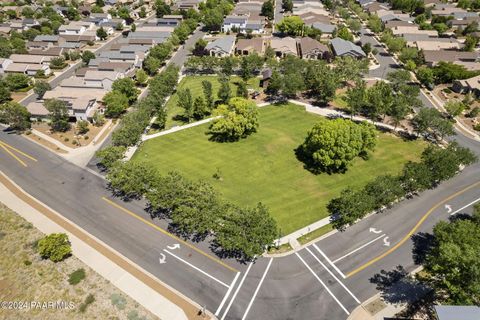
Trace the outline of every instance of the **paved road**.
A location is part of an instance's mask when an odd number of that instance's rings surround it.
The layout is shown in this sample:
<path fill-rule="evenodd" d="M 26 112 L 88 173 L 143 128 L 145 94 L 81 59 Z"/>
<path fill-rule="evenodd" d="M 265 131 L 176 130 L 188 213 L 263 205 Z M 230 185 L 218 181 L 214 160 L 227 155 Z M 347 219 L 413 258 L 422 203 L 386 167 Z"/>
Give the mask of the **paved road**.
<path fill-rule="evenodd" d="M 337 233 L 286 257 L 273 259 L 261 257 L 253 263 L 243 264 L 231 259 L 217 259 L 205 243 L 185 243 L 168 235 L 163 230 L 168 227 L 164 221 L 152 218 L 143 210 L 145 204 L 140 201 L 124 202 L 111 196 L 103 179 L 71 164 L 20 136 L 0 132 L 0 140 L 5 142 L 33 156 L 38 162 L 23 158 L 28 166 L 24 167 L 16 160 L 0 149 L 0 169 L 29 193 L 137 263 L 151 273 L 218 315 L 222 319 L 344 319 L 358 304 L 376 293 L 376 287 L 369 279 L 382 270 L 390 271 L 399 264 L 411 271 L 416 266 L 412 257 L 414 245 L 411 235 L 416 235 L 420 232 L 429 232 L 436 222 L 447 219 L 451 214 L 447 211 L 471 212 L 471 205 L 480 199 L 480 164 L 466 168 L 462 173 L 435 189 L 427 191 L 410 200 L 402 202 L 384 213 L 372 216 L 349 228 L 344 232 Z M 480 155 L 480 144 L 462 136 L 453 137 Z"/>
<path fill-rule="evenodd" d="M 245 265 L 233 260 L 217 260 L 205 243 L 195 244 L 204 254 L 153 227 L 167 228 L 165 222 L 151 218 L 143 209 L 145 204 L 140 201 L 123 202 L 112 197 L 103 179 L 71 164 L 22 137 L 1 132 L 0 140 L 12 145 L 36 158 L 37 162 L 26 159 L 26 168 L 4 152 L 0 153 L 0 169 L 29 193 L 137 263 L 163 281 L 215 312 L 229 291 L 229 297 L 222 305 L 220 317 L 226 312 L 226 319 L 267 319 L 344 319 L 359 303 L 375 293 L 375 286 L 368 280 L 382 269 L 389 270 L 400 263 L 409 271 L 415 267 L 412 258 L 412 240 L 408 237 L 398 249 L 379 261 L 345 279 L 316 248 L 311 246 L 287 257 L 274 259 L 260 257 L 255 263 Z M 466 169 L 463 173 L 434 190 L 428 191 L 411 200 L 403 202 L 387 212 L 373 216 L 346 230 L 316 243 L 317 247 L 332 261 L 339 260 L 334 264 L 342 274 L 346 275 L 393 246 L 404 238 L 425 213 L 445 198 L 480 180 L 480 164 Z M 447 201 L 453 211 L 480 198 L 480 187 L 473 188 Z M 443 203 L 435 209 L 417 231 L 429 231 L 438 220 L 447 218 L 448 214 Z M 379 234 L 368 231 L 371 227 L 381 230 Z M 377 240 L 359 250 L 354 250 L 375 239 Z M 124 209 L 105 201 L 103 197 L 108 199 Z M 384 245 L 386 236 L 390 244 L 389 248 Z M 231 297 L 235 298 L 228 310 Z M 159 260 L 164 258 L 166 263 L 160 264 Z M 174 248 L 176 243 L 180 243 L 180 248 Z M 134 218 L 133 213 L 144 219 Z M 477 143 L 475 151 L 480 154 Z"/>

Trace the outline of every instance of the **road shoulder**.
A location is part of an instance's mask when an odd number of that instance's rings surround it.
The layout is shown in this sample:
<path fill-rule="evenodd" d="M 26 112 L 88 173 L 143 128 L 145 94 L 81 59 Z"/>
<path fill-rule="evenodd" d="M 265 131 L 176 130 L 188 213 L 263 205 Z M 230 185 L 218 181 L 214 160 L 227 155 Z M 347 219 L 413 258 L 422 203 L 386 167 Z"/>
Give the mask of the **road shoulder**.
<path fill-rule="evenodd" d="M 99 240 L 27 194 L 0 171 L 0 200 L 8 207 L 15 211 L 38 229 L 44 233 L 61 232 L 67 233 L 71 242 L 74 255 L 139 303 L 161 319 L 207 319 L 197 314 L 201 307 L 174 289 L 161 282 L 149 273 Z"/>

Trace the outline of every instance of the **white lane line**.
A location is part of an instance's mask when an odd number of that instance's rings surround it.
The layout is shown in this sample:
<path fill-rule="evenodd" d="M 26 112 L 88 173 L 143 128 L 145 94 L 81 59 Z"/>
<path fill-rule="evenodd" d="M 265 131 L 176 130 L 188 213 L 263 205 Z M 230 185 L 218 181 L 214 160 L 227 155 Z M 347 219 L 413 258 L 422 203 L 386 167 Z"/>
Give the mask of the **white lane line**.
<path fill-rule="evenodd" d="M 250 309 L 262 284 L 267 274 L 273 260 L 273 258 L 270 258 L 270 260 L 268 264 L 256 289 L 250 301 L 244 314 L 242 318 L 242 320 L 245 320 Z"/>
<path fill-rule="evenodd" d="M 451 213 L 450 215 L 454 215 L 459 212 L 472 205 L 475 204 L 475 203 L 480 201 L 480 198 L 479 198 L 475 200 L 461 208 Z"/>
<path fill-rule="evenodd" d="M 342 277 L 344 280 L 346 277 L 343 273 L 328 257 L 316 244 L 313 244 L 313 245 L 315 248 L 327 261 Z"/>
<path fill-rule="evenodd" d="M 360 250 L 367 246 L 384 237 L 387 234 L 383 234 L 374 239 L 355 249 L 341 257 L 333 261 L 333 263 L 335 263 L 343 259 Z"/>
<path fill-rule="evenodd" d="M 215 281 L 224 286 L 227 288 L 229 288 L 229 286 L 223 282 L 214 277 L 206 272 L 188 262 L 174 254 L 169 251 L 165 249 L 163 251 L 174 257 L 180 261 L 186 264 L 196 270 Z"/>
<path fill-rule="evenodd" d="M 303 263 L 306 267 L 314 276 L 322 285 L 333 298 L 347 314 L 348 315 L 350 315 L 349 311 L 348 311 L 325 284 L 311 268 L 303 259 L 298 253 L 299 252 L 295 252 L 295 253 L 297 256 Z"/>
<path fill-rule="evenodd" d="M 233 303 L 245 280 L 253 264 L 253 262 L 252 261 L 249 265 L 236 290 L 225 310 L 223 315 L 220 320 L 224 320 L 224 319 L 228 313 Z"/>
<path fill-rule="evenodd" d="M 233 288 L 240 274 L 238 271 L 230 286 L 222 301 L 217 310 L 215 313 L 215 316 L 219 316 L 218 315 L 223 307 Z"/>
<path fill-rule="evenodd" d="M 350 294 L 355 301 L 359 304 L 361 303 L 351 291 L 335 276 L 333 272 L 329 270 L 325 264 L 307 247 L 306 248 L 306 249 L 324 269 L 326 269 L 333 278 Z"/>

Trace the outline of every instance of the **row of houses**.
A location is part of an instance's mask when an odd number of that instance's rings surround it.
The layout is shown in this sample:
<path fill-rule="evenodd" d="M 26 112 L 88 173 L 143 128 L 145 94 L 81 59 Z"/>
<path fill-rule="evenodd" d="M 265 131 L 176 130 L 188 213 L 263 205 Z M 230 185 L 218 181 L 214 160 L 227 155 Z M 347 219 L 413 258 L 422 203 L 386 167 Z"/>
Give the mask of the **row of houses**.
<path fill-rule="evenodd" d="M 260 37 L 249 39 L 240 39 L 236 42 L 236 37 L 232 35 L 228 35 L 216 39 L 208 43 L 206 47 L 207 52 L 212 56 L 221 57 L 229 56 L 233 54 L 242 55 L 246 55 L 256 53 L 260 55 L 264 54 L 267 47 L 271 47 L 274 51 L 277 57 L 284 57 L 288 55 L 296 56 L 306 59 L 327 59 L 333 55 L 343 57 L 348 56 L 356 58 L 363 58 L 367 56 L 360 47 L 349 41 L 344 40 L 340 38 L 333 38 L 330 43 L 332 50 L 326 45 L 314 39 L 307 37 L 297 38 L 287 37 L 281 38 L 277 37 L 267 38 Z"/>
<path fill-rule="evenodd" d="M 329 11 L 326 10 L 323 5 L 320 1 L 304 0 L 294 0 L 293 3 L 293 7 L 292 14 L 301 18 L 305 25 L 309 27 L 314 28 L 321 31 L 323 37 L 330 37 L 336 28 L 335 22 L 334 23 Z"/>
<path fill-rule="evenodd" d="M 435 30 L 421 30 L 418 25 L 414 23 L 414 18 L 409 15 L 396 10 L 391 10 L 390 6 L 386 3 L 369 0 L 359 0 L 359 2 L 365 10 L 371 14 L 377 15 L 382 21 L 386 28 L 391 30 L 394 36 L 405 38 L 407 47 L 414 47 L 423 52 L 427 65 L 432 66 L 437 65 L 440 61 L 453 62 L 464 66 L 470 70 L 480 70 L 480 66 L 477 62 L 479 57 L 478 52 L 468 52 L 462 51 L 464 44 L 464 40 L 457 39 L 454 32 L 456 28 L 467 25 L 473 22 L 480 23 L 480 16 L 475 12 L 469 12 L 461 8 L 457 8 L 455 3 L 444 3 L 439 0 L 425 0 L 425 6 L 431 9 L 432 15 L 449 17 L 448 24 L 452 30 L 441 35 Z"/>
<path fill-rule="evenodd" d="M 46 92 L 42 100 L 34 101 L 26 106 L 34 118 L 42 118 L 47 116 L 48 112 L 44 106 L 45 99 L 58 99 L 66 102 L 71 117 L 77 120 L 90 120 L 96 111 L 103 112 L 102 100 L 105 94 L 111 90 L 114 81 L 125 77 L 133 77 L 137 69 L 141 68 L 143 62 L 152 47 L 167 40 L 173 31 L 175 24 L 171 21 L 181 21 L 181 16 L 166 16 L 161 19 L 151 19 L 134 31 L 110 44 L 107 50 L 100 51 L 95 58 L 90 60 L 87 66 L 76 70 L 75 75 L 62 81 L 59 85 L 52 90 Z"/>
<path fill-rule="evenodd" d="M 236 3 L 235 7 L 231 15 L 225 16 L 222 27 L 222 32 L 230 32 L 235 31 L 243 33 L 249 32 L 253 34 L 260 34 L 265 33 L 265 29 L 266 21 L 265 17 L 261 16 L 261 9 L 264 2 L 259 0 L 241 0 Z"/>

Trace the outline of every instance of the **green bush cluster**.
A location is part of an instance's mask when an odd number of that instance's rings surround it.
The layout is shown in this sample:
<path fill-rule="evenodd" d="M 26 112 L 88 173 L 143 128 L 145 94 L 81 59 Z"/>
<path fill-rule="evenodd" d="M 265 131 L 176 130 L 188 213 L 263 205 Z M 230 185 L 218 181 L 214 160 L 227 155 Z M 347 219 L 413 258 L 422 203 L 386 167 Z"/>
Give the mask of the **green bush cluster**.
<path fill-rule="evenodd" d="M 126 147 L 135 145 L 148 124 L 152 115 L 157 113 L 157 118 L 165 120 L 165 111 L 162 109 L 166 98 L 172 94 L 178 80 L 178 68 L 174 66 L 169 66 L 160 74 L 156 76 L 150 81 L 149 92 L 148 96 L 137 103 L 136 109 L 124 116 L 119 127 L 112 135 L 112 141 L 115 146 L 122 146 Z"/>
<path fill-rule="evenodd" d="M 69 284 L 74 285 L 78 284 L 79 283 L 84 279 L 85 279 L 86 275 L 85 270 L 82 268 L 80 268 L 71 273 L 68 280 Z"/>
<path fill-rule="evenodd" d="M 390 205 L 405 196 L 428 189 L 433 188 L 443 181 L 450 179 L 457 173 L 462 165 L 469 165 L 477 160 L 476 156 L 467 148 L 460 147 L 457 143 L 453 142 L 446 148 L 430 145 L 422 154 L 420 162 L 408 162 L 404 167 L 402 173 L 398 176 L 380 176 L 366 185 L 365 187 L 359 190 L 355 190 L 348 188 L 342 191 L 339 197 L 332 199 L 327 206 L 328 210 L 332 217 L 332 223 L 335 228 L 342 229 L 360 219 L 369 213 Z"/>
<path fill-rule="evenodd" d="M 37 246 L 39 254 L 44 258 L 49 259 L 54 262 L 58 262 L 62 260 L 71 255 L 72 249 L 67 235 L 63 233 L 53 233 L 39 240 Z"/>
<path fill-rule="evenodd" d="M 241 208 L 223 200 L 210 184 L 204 181 L 190 181 L 178 173 L 171 172 L 163 176 L 145 164 L 131 161 L 126 163 L 117 161 L 112 167 L 107 175 L 107 179 L 114 190 L 127 197 L 144 196 L 148 201 L 151 212 L 170 219 L 172 228 L 178 233 L 185 237 L 194 236 L 198 239 L 210 235 L 214 235 L 214 244 L 226 253 L 242 259 L 248 259 L 263 252 L 265 248 L 273 242 L 277 235 L 276 223 L 270 215 L 267 208 L 259 203 L 255 208 Z"/>

